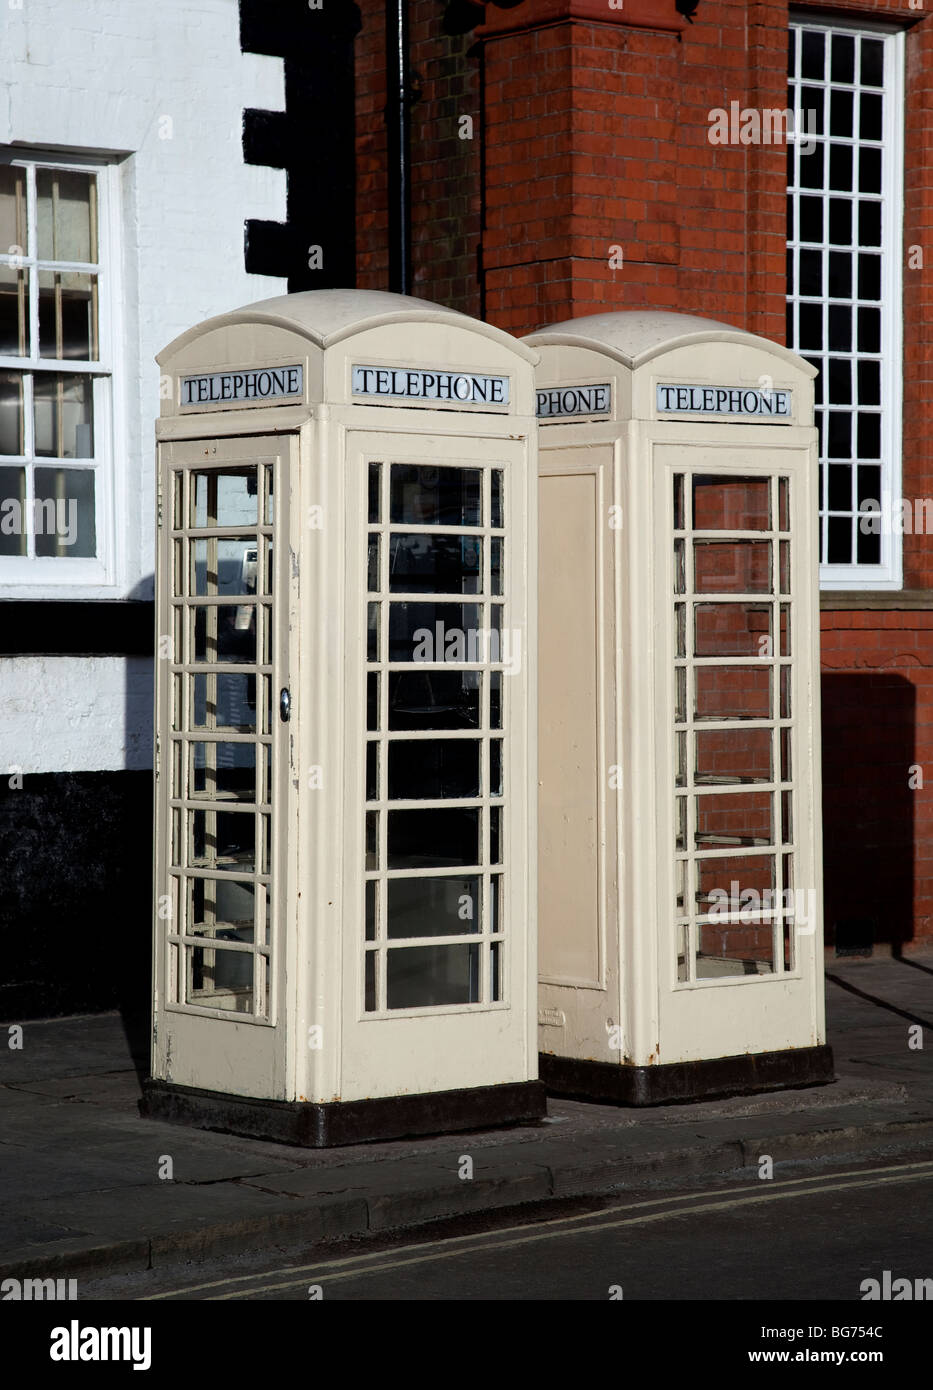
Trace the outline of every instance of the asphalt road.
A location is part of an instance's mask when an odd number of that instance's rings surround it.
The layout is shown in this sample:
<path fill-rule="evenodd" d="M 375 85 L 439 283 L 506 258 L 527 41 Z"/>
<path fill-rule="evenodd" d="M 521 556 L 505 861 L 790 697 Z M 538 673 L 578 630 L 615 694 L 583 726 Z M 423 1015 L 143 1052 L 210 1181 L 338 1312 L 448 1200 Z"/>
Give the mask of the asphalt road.
<path fill-rule="evenodd" d="M 892 1159 L 828 1167 L 797 1166 L 794 1176 L 729 1178 L 688 1189 L 653 1189 L 567 1204 L 558 1216 L 553 1206 L 429 1228 L 387 1239 L 331 1245 L 304 1259 L 241 1258 L 222 1265 L 189 1266 L 186 1273 L 158 1272 L 82 1292 L 80 1296 L 151 1300 L 264 1301 L 637 1301 L 862 1300 L 862 1281 L 890 1279 L 933 1279 L 933 1163 Z"/>

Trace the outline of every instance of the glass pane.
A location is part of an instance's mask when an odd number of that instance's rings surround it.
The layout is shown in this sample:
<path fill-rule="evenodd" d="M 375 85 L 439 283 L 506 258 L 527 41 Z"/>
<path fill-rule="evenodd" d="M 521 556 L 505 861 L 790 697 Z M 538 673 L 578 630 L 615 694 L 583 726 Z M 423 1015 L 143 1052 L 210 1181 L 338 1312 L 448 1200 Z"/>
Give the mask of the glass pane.
<path fill-rule="evenodd" d="M 732 975 L 765 974 L 773 973 L 773 925 L 768 921 L 750 924 L 736 923 L 700 923 L 697 928 L 698 948 L 696 963 L 696 976 L 697 980 L 726 977 Z"/>
<path fill-rule="evenodd" d="M 695 839 L 697 848 L 717 849 L 730 847 L 766 845 L 774 843 L 774 829 L 772 813 L 772 794 L 767 792 L 751 792 L 696 796 L 696 828 Z"/>
<path fill-rule="evenodd" d="M 459 935 L 479 932 L 481 919 L 480 879 L 473 876 L 457 878 L 388 879 L 387 937 L 394 940 L 423 936 Z"/>
<path fill-rule="evenodd" d="M 489 795 L 493 796 L 503 795 L 502 744 L 502 739 L 492 739 L 489 743 L 490 777 Z"/>
<path fill-rule="evenodd" d="M 699 915 L 721 915 L 743 913 L 749 917 L 760 916 L 774 908 L 775 866 L 774 855 L 767 854 L 730 856 L 711 858 L 699 857 L 696 862 L 697 882 L 697 903 Z"/>
<path fill-rule="evenodd" d="M 802 78 L 814 78 L 822 80 L 824 76 L 824 36 L 821 31 L 803 30 L 801 34 L 802 43 L 801 74 Z"/>
<path fill-rule="evenodd" d="M 375 801 L 379 799 L 379 742 L 371 741 L 366 744 L 366 801 Z"/>
<path fill-rule="evenodd" d="M 380 723 L 379 690 L 380 673 L 376 672 L 367 673 L 367 731 L 377 731 Z"/>
<path fill-rule="evenodd" d="M 387 1008 L 395 1009 L 475 1003 L 479 1001 L 479 946 L 475 944 L 445 946 L 441 945 L 394 949 L 387 952 Z"/>
<path fill-rule="evenodd" d="M 392 464 L 390 481 L 390 518 L 392 522 L 424 525 L 480 526 L 481 486 L 480 470 L 445 467 L 429 467 L 414 465 Z"/>
<path fill-rule="evenodd" d="M 192 542 L 192 559 L 194 583 L 193 593 L 197 596 L 216 595 L 250 595 L 256 592 L 258 549 L 256 539 L 220 539 L 214 540 L 199 539 Z"/>
<path fill-rule="evenodd" d="M 723 656 L 757 656 L 769 654 L 768 645 L 761 639 L 770 638 L 771 624 L 771 609 L 769 605 L 753 603 L 698 603 L 695 607 L 695 654 L 700 657 Z"/>
<path fill-rule="evenodd" d="M 685 543 L 683 539 L 675 539 L 674 544 L 674 592 L 679 595 L 685 593 Z"/>
<path fill-rule="evenodd" d="M 236 952 L 220 949 L 188 946 L 186 950 L 189 966 L 187 1002 L 195 1005 L 249 1015 L 253 1010 L 253 985 L 254 955 L 250 952 Z"/>
<path fill-rule="evenodd" d="M 491 472 L 491 506 L 490 525 L 494 528 L 500 528 L 504 526 L 503 515 L 503 478 L 502 471 L 494 468 Z"/>
<path fill-rule="evenodd" d="M 24 514 L 25 504 L 25 470 L 20 468 L 0 467 L 0 556 L 21 556 L 27 553 L 26 531 Z"/>
<path fill-rule="evenodd" d="M 28 278 L 25 272 L 4 264 L 0 269 L 0 353 L 11 356 L 29 356 L 28 344 L 29 326 L 29 297 Z"/>
<path fill-rule="evenodd" d="M 673 526 L 676 531 L 684 528 L 684 498 L 683 475 L 679 474 L 673 477 Z"/>
<path fill-rule="evenodd" d="M 388 796 L 389 800 L 461 798 L 478 796 L 480 791 L 480 741 L 471 739 L 445 740 L 425 741 L 391 741 L 388 746 Z"/>
<path fill-rule="evenodd" d="M 95 498 L 95 474 L 89 469 L 55 469 L 37 467 L 34 474 L 35 492 L 34 512 L 35 546 L 36 555 L 81 558 L 95 557 L 96 551 Z"/>
<path fill-rule="evenodd" d="M 190 866 L 201 868 L 234 869 L 251 872 L 255 869 L 256 846 L 255 817 L 251 814 L 196 809 L 191 814 Z"/>
<path fill-rule="evenodd" d="M 390 591 L 397 592 L 457 593 L 478 593 L 481 588 L 482 560 L 482 540 L 472 536 L 414 533 L 393 533 L 389 542 L 389 575 Z"/>
<path fill-rule="evenodd" d="M 483 626 L 483 607 L 475 604 L 469 605 L 396 601 L 391 604 L 389 614 L 389 661 L 394 662 L 442 663 L 483 662 L 494 658 L 489 634 Z"/>
<path fill-rule="evenodd" d="M 770 488 L 768 479 L 759 479 L 747 477 L 701 476 L 693 477 L 693 526 L 695 530 L 762 530 L 770 528 Z"/>
<path fill-rule="evenodd" d="M 686 606 L 682 603 L 677 603 L 675 607 L 675 650 L 674 654 L 676 658 L 685 658 L 686 624 Z"/>
<path fill-rule="evenodd" d="M 97 262 L 97 188 L 95 175 L 79 172 L 38 168 L 36 173 L 38 248 L 39 259 L 93 263 Z"/>
<path fill-rule="evenodd" d="M 374 942 L 376 938 L 376 925 L 378 890 L 377 880 L 371 879 L 365 882 L 365 940 Z"/>
<path fill-rule="evenodd" d="M 246 731 L 256 727 L 256 676 L 245 673 L 215 673 L 193 675 L 193 698 L 192 727 L 227 728 Z"/>
<path fill-rule="evenodd" d="M 700 785 L 754 781 L 768 781 L 771 777 L 771 730 L 745 727 L 732 728 L 697 732 L 695 736 L 696 767 L 695 780 Z"/>
<path fill-rule="evenodd" d="M 696 541 L 694 545 L 695 589 L 696 593 L 763 593 L 771 590 L 771 547 L 769 542 L 714 542 Z"/>
<path fill-rule="evenodd" d="M 480 723 L 480 672 L 469 671 L 419 670 L 416 666 L 411 671 L 389 672 L 389 704 L 388 721 L 390 730 L 409 731 L 479 728 Z"/>
<path fill-rule="evenodd" d="M 249 742 L 209 742 L 195 741 L 189 745 L 191 749 L 191 773 L 190 792 L 194 795 L 211 799 L 232 799 L 244 801 L 254 801 L 256 789 L 256 745 Z"/>
<path fill-rule="evenodd" d="M 367 587 L 369 592 L 377 592 L 380 587 L 380 576 L 379 559 L 380 539 L 378 534 L 371 534 L 368 539 L 367 580 Z"/>
<path fill-rule="evenodd" d="M 380 660 L 380 649 L 381 605 L 377 602 L 370 602 L 367 606 L 367 662 L 376 662 Z"/>
<path fill-rule="evenodd" d="M 366 953 L 365 960 L 365 994 L 364 1007 L 367 1012 L 375 1011 L 377 1007 L 377 990 L 376 983 L 377 961 L 378 957 L 376 952 L 371 951 Z"/>
<path fill-rule="evenodd" d="M 675 712 L 674 717 L 676 723 L 683 723 L 686 719 L 686 668 L 681 666 L 675 668 Z"/>
<path fill-rule="evenodd" d="M 193 609 L 194 627 L 194 661 L 209 663 L 256 663 L 256 637 L 255 604 L 231 605 L 206 604 Z"/>
<path fill-rule="evenodd" d="M 39 345 L 41 358 L 96 360 L 99 354 L 98 341 L 97 277 L 83 272 L 63 272 L 39 271 Z"/>
<path fill-rule="evenodd" d="M 697 666 L 694 672 L 695 695 L 694 704 L 694 716 L 696 720 L 771 718 L 770 685 L 770 669 L 765 666 Z"/>
<path fill-rule="evenodd" d="M 685 860 L 675 860 L 674 869 L 674 910 L 679 915 L 684 912 L 686 899 L 686 880 L 688 865 Z"/>
<path fill-rule="evenodd" d="M 372 523 L 379 523 L 381 511 L 381 464 L 373 462 L 369 464 L 368 473 L 368 520 Z"/>
<path fill-rule="evenodd" d="M 502 683 L 503 677 L 501 672 L 495 671 L 489 674 L 489 725 L 493 730 L 502 728 L 503 698 Z"/>
<path fill-rule="evenodd" d="M 423 868 L 479 864 L 479 810 L 433 808 L 422 810 L 401 810 L 388 812 L 388 868 Z"/>
<path fill-rule="evenodd" d="M 62 375 L 50 373 L 37 373 L 33 378 L 35 449 L 37 457 L 93 459 L 94 451 L 92 379 L 83 375 Z"/>
<path fill-rule="evenodd" d="M 233 469 L 193 473 L 191 487 L 194 510 L 193 525 L 197 527 L 214 526 L 255 526 L 258 519 L 256 467 L 242 467 Z"/>
<path fill-rule="evenodd" d="M 489 862 L 493 865 L 502 864 L 502 807 L 493 805 L 489 810 Z"/>
<path fill-rule="evenodd" d="M 26 253 L 26 185 L 25 170 L 8 165 L 0 165 L 0 254 L 16 255 Z"/>
<path fill-rule="evenodd" d="M 792 804 L 793 795 L 791 791 L 781 792 L 781 839 L 783 843 L 788 844 L 793 842 L 793 827 Z"/>
<path fill-rule="evenodd" d="M 257 918 L 257 893 L 262 894 L 265 890 L 251 883 L 207 877 L 188 878 L 189 899 L 187 917 L 187 929 L 199 935 L 219 940 L 251 941 Z"/>
<path fill-rule="evenodd" d="M 494 596 L 503 594 L 503 542 L 501 538 L 493 538 L 490 542 L 490 555 L 491 592 Z"/>
<path fill-rule="evenodd" d="M 689 928 L 686 923 L 676 924 L 677 983 L 686 983 L 689 978 L 689 963 L 688 959 L 689 945 Z"/>
<path fill-rule="evenodd" d="M 21 374 L 17 372 L 0 371 L 0 454 L 9 455 L 23 455 L 25 451 L 24 428 L 25 423 L 23 381 Z"/>

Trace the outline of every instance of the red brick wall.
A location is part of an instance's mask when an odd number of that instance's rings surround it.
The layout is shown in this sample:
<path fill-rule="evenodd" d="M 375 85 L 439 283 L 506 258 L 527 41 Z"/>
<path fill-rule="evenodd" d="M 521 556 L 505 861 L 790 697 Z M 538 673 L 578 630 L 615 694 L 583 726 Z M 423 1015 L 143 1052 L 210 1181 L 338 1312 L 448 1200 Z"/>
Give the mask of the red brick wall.
<path fill-rule="evenodd" d="M 710 144 L 708 112 L 717 107 L 785 107 L 788 0 L 703 0 L 692 26 L 675 18 L 673 0 L 629 0 L 618 12 L 592 0 L 528 0 L 508 12 L 487 8 L 487 26 L 472 36 L 446 37 L 439 0 L 411 0 L 412 65 L 424 83 L 412 130 L 415 292 L 481 316 L 519 335 L 564 318 L 639 305 L 698 313 L 784 341 L 785 151 L 781 146 Z M 876 937 L 896 944 L 933 936 L 933 791 L 908 789 L 908 767 L 918 763 L 933 780 L 933 612 L 824 611 L 822 616 L 826 910 L 829 935 L 865 918 Z M 908 0 L 823 0 L 815 12 L 901 21 L 907 30 L 905 108 L 903 496 L 933 498 L 933 234 L 933 5 L 913 10 Z M 359 285 L 387 287 L 383 6 L 363 0 L 363 28 L 358 41 Z M 933 590 L 933 546 L 928 536 L 904 536 L 904 587 Z M 475 140 L 459 140 L 457 117 L 474 116 Z M 621 248 L 622 267 L 610 265 L 612 247 Z"/>
<path fill-rule="evenodd" d="M 479 56 L 473 35 L 447 36 L 443 31 L 444 6 L 436 0 L 411 0 L 409 7 L 411 73 L 422 94 L 412 107 L 411 141 L 413 293 L 478 317 L 482 311 L 477 267 L 481 206 L 481 140 Z M 385 105 L 385 18 L 383 5 L 367 0 L 361 5 L 363 24 L 357 43 L 358 287 L 388 289 L 388 228 Z M 460 138 L 460 116 L 473 118 L 473 139 Z"/>

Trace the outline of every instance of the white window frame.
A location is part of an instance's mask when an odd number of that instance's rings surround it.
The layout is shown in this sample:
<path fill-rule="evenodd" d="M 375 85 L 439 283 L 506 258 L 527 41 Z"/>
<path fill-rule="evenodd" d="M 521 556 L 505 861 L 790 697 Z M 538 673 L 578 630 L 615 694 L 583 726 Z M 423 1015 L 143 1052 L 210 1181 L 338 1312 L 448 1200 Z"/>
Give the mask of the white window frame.
<path fill-rule="evenodd" d="M 808 12 L 791 10 L 790 27 L 797 31 L 797 51 L 800 55 L 800 29 L 871 36 L 885 41 L 884 64 L 882 150 L 881 311 L 881 500 L 883 516 L 891 518 L 893 501 L 901 496 L 903 380 L 902 261 L 904 166 L 904 31 L 890 24 L 811 16 Z M 903 551 L 901 535 L 890 528 L 881 532 L 881 563 L 820 564 L 820 588 L 825 591 L 866 590 L 900 590 L 903 585 Z M 821 496 L 819 520 L 826 555 L 826 529 Z M 817 138 L 829 145 L 827 102 L 824 123 L 825 136 Z M 823 86 L 815 79 L 801 79 L 797 86 Z M 788 248 L 799 244 L 799 225 L 794 225 L 795 238 L 787 243 Z M 795 129 L 801 129 L 799 110 L 795 109 Z M 828 197 L 827 181 L 824 177 L 823 196 Z M 818 355 L 800 348 L 802 356 Z M 853 349 L 853 361 L 857 361 L 858 349 Z M 826 344 L 823 355 L 830 355 Z"/>
<path fill-rule="evenodd" d="M 8 146 L 0 150 L 2 162 L 26 169 L 30 190 L 26 247 L 23 256 L 10 255 L 7 247 L 0 248 L 0 264 L 20 268 L 39 267 L 35 207 L 35 170 L 42 168 L 96 173 L 98 194 L 98 360 L 88 361 L 0 355 L 0 369 L 33 373 L 57 372 L 89 374 L 93 381 L 96 558 L 0 556 L 0 599 L 35 599 L 111 597 L 125 566 L 123 527 L 116 526 L 116 518 L 126 515 L 126 436 L 123 409 L 123 375 L 120 365 L 124 344 L 122 316 L 122 251 L 120 185 L 117 163 L 103 158 Z M 13 466 L 33 460 L 29 450 L 33 429 L 31 389 L 24 394 L 27 452 L 20 456 L 1 456 L 0 466 Z M 30 297 L 31 347 L 37 349 L 37 276 Z M 56 460 L 42 459 L 41 466 L 56 466 Z M 68 270 L 71 264 L 57 261 L 55 266 Z"/>

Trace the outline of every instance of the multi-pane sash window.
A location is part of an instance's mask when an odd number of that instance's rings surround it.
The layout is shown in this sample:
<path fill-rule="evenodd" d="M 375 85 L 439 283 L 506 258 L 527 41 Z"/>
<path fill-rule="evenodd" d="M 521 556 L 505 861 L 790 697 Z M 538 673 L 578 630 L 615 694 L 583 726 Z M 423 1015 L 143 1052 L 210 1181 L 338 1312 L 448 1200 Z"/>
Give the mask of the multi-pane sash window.
<path fill-rule="evenodd" d="M 900 338 L 899 215 L 901 164 L 899 149 L 900 39 L 882 30 L 847 25 L 800 22 L 790 27 L 788 106 L 793 109 L 796 138 L 788 147 L 788 254 L 787 343 L 820 370 L 816 385 L 816 420 L 820 437 L 820 554 L 822 583 L 828 587 L 895 587 L 900 581 L 899 538 L 886 520 L 899 487 Z"/>
<path fill-rule="evenodd" d="M 101 253 L 106 171 L 100 168 L 12 158 L 0 163 L 0 583 L 96 582 L 105 578 L 102 565 L 102 461 L 107 457 L 109 344 L 106 329 L 106 290 Z"/>

